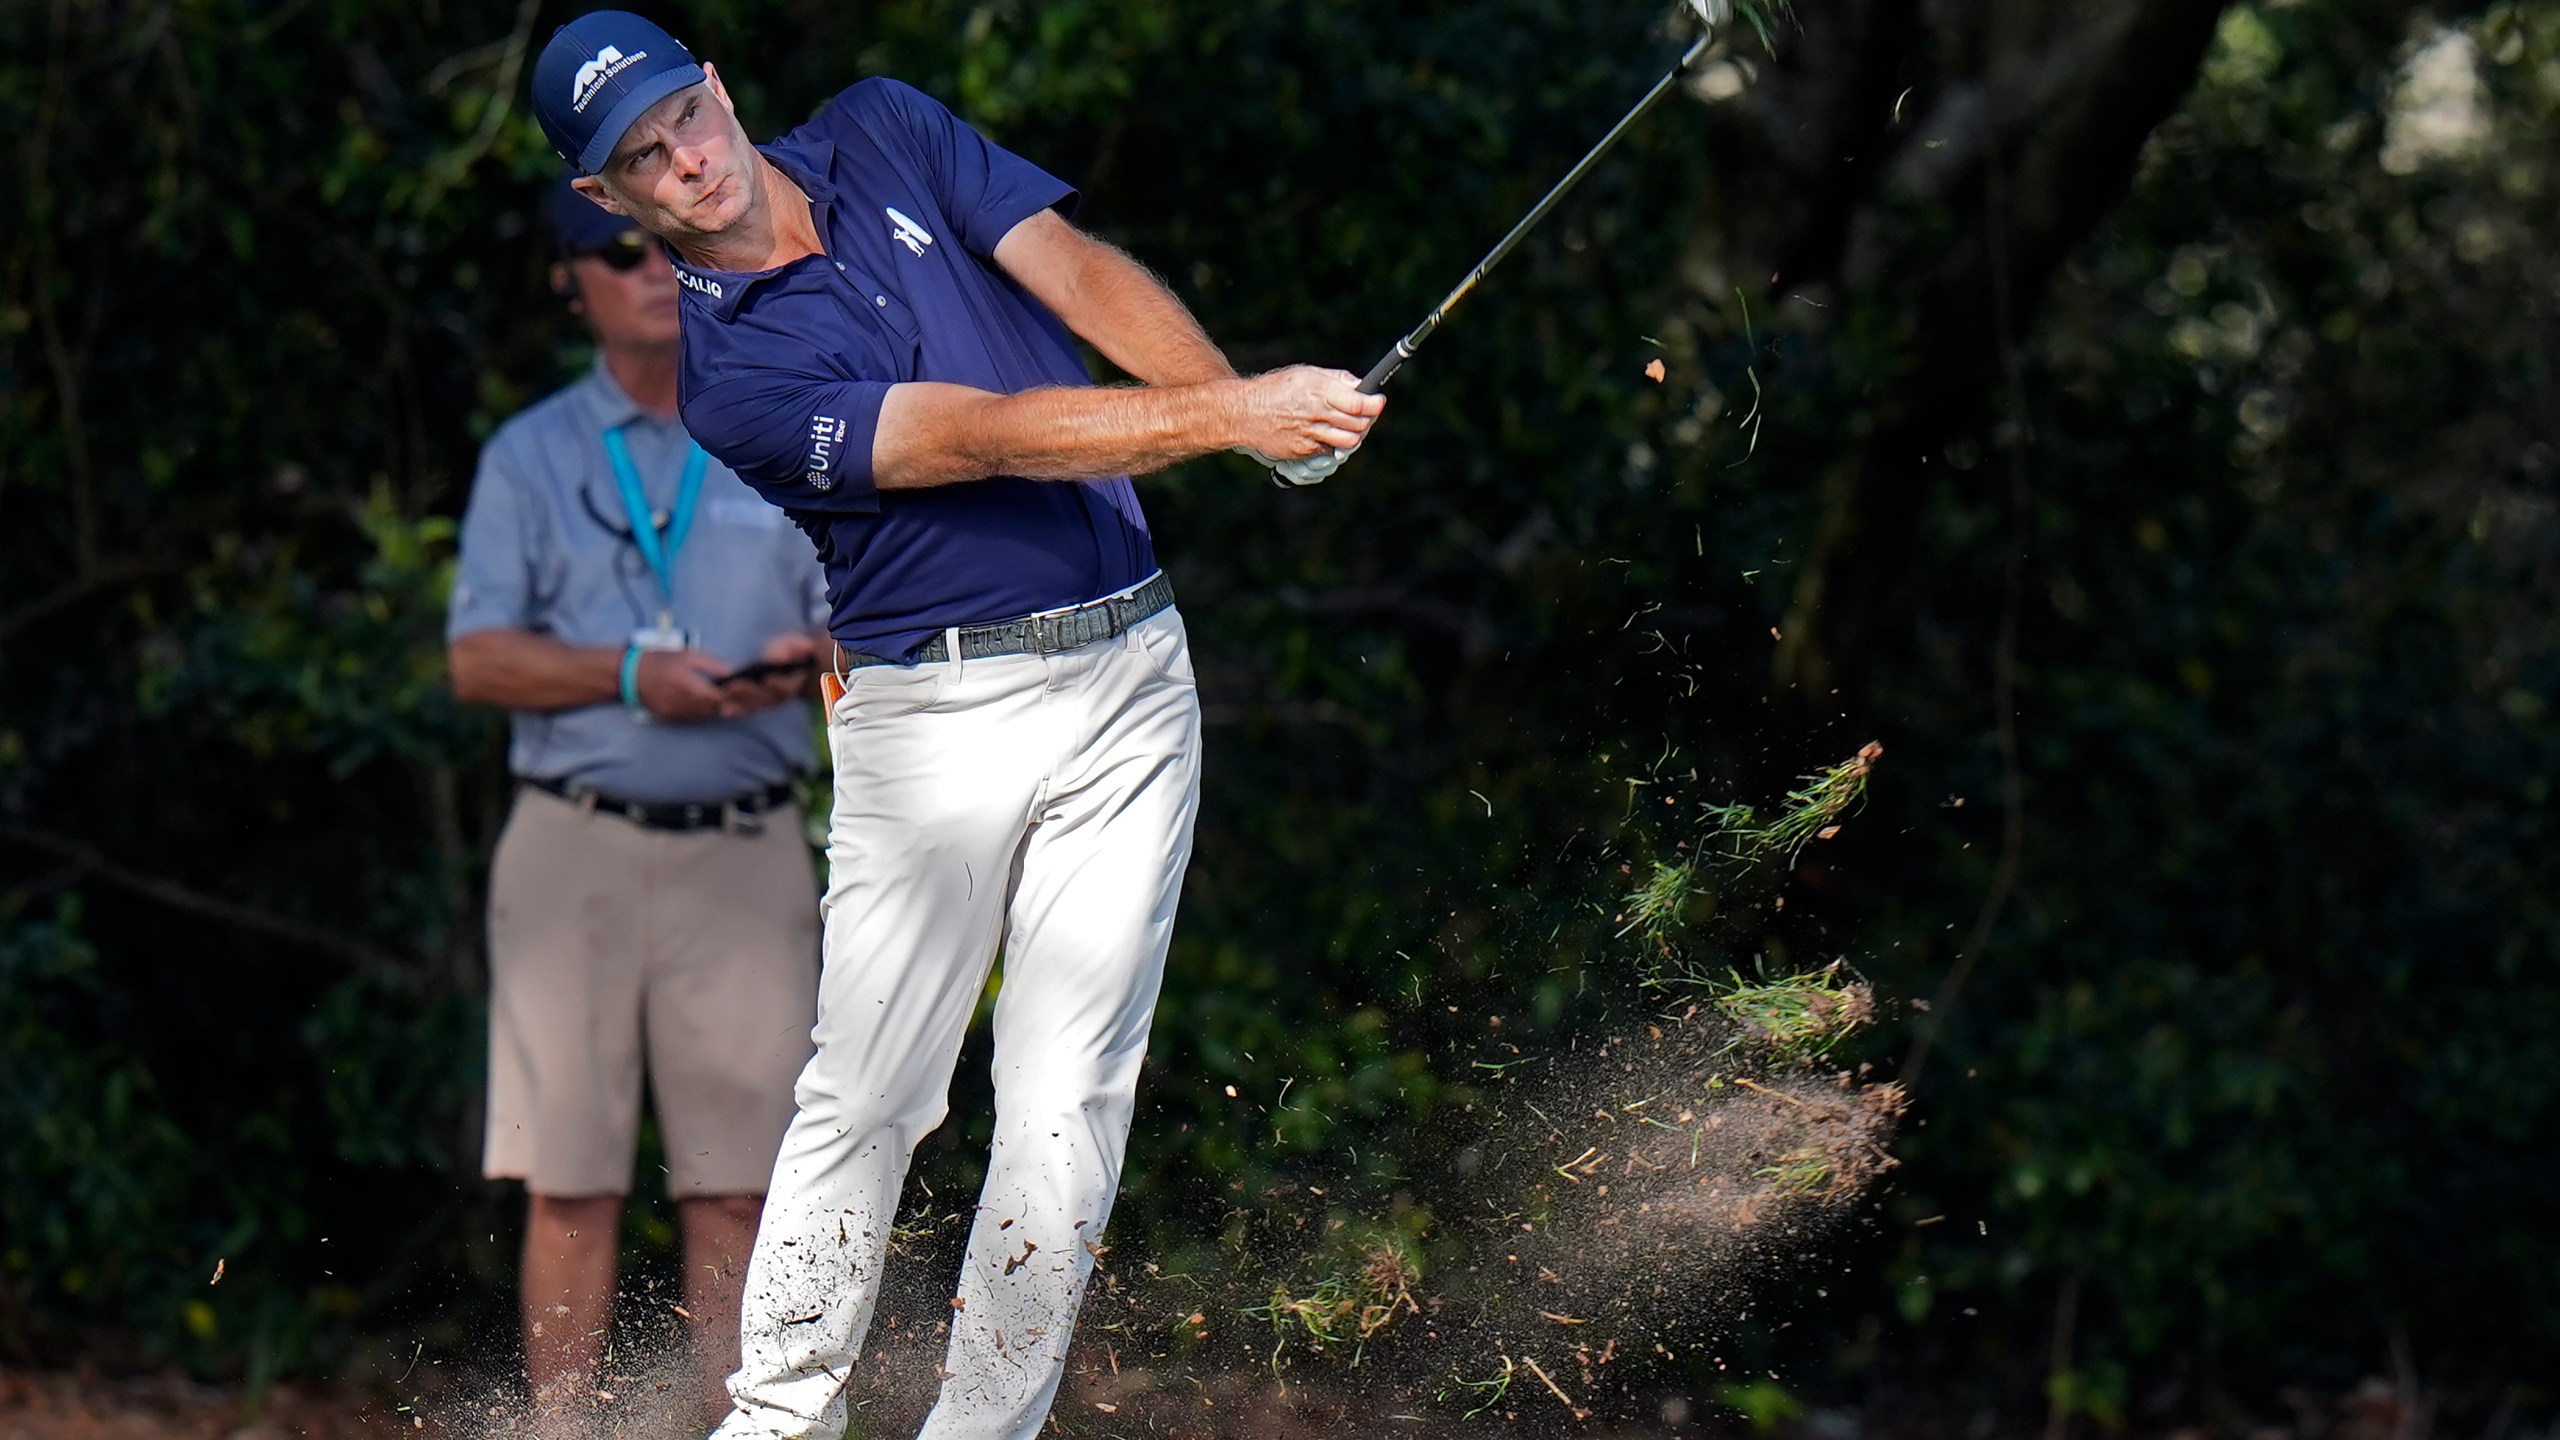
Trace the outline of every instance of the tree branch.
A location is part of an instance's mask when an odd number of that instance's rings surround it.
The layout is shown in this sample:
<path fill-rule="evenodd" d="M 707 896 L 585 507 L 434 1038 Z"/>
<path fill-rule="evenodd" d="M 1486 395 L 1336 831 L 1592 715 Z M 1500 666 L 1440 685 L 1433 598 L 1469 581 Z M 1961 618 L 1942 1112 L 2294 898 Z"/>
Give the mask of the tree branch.
<path fill-rule="evenodd" d="M 404 977 L 408 969 L 397 956 L 366 941 L 321 926 L 209 895 L 174 881 L 143 873 L 116 861 L 88 842 L 18 822 L 0 822 L 0 841 L 42 851 L 73 863 L 89 874 L 173 908 L 240 929 L 312 948 L 338 957 L 375 979 Z"/>
<path fill-rule="evenodd" d="M 1940 104 L 1963 123 L 1947 145 L 1958 157 L 1897 165 L 1897 182 L 1865 205 L 1853 225 L 1842 268 L 1863 305 L 1884 312 L 1890 348 L 1902 358 L 1877 388 L 1861 444 L 1826 475 L 1824 511 L 1795 594 L 1775 663 L 1780 690 L 1798 703 L 1853 686 L 1876 628 L 1892 610 L 1908 570 L 1912 535 L 1937 472 L 1922 468 L 1980 416 L 1985 389 L 1997 378 L 1997 325 L 1985 323 L 2003 295 L 2022 334 L 2063 262 L 2125 194 L 2143 145 L 2189 92 L 2228 0 L 2149 0 L 1973 83 L 1980 95 Z M 1968 191 L 1996 169 L 2010 176 L 1999 220 L 2006 244 L 1994 247 Z M 1920 210 L 1968 217 L 1952 235 Z M 2067 77 L 2041 77 L 2044 64 L 2065 69 Z"/>
<path fill-rule="evenodd" d="M 0 643 L 6 643 L 20 631 L 96 595 L 112 591 L 134 581 L 177 572 L 179 567 L 168 562 L 148 560 L 127 560 L 104 563 L 53 591 L 7 612 L 0 612 Z"/>

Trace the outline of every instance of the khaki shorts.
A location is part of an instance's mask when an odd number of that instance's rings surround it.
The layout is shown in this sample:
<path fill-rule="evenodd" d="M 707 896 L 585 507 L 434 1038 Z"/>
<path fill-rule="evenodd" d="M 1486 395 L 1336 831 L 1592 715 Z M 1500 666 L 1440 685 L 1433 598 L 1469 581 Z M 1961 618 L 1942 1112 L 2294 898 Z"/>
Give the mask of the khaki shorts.
<path fill-rule="evenodd" d="M 793 1083 L 811 1053 L 819 952 L 817 892 L 797 807 L 770 813 L 758 834 L 653 831 L 529 788 L 521 790 L 494 857 L 490 899 L 491 1019 L 486 1176 L 523 1179 L 532 1193 L 562 1198 L 629 1193 L 644 1061 L 668 1158 L 673 1196 L 762 1195 L 794 1106 Z"/>

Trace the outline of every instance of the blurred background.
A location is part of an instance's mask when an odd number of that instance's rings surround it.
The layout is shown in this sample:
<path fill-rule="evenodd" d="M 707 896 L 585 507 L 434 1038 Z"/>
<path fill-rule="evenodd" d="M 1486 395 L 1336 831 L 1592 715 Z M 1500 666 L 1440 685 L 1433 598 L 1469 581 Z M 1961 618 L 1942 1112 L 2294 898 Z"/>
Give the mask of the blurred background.
<path fill-rule="evenodd" d="M 1887 749 L 1866 809 L 1722 942 L 1736 972 L 1843 959 L 1875 984 L 1884 1018 L 1857 1057 L 1912 1088 L 1898 1172 L 1800 1268 L 1765 1273 L 1734 1376 L 1669 1359 L 1656 1379 L 1701 1399 L 1688 1425 L 1857 1433 L 2525 1434 L 2560 1422 L 2560 1078 L 2560 716 L 2560 0 L 1803 0 L 1792 22 L 1737 41 L 1629 139 L 1400 376 L 1380 435 L 1320 490 L 1282 495 L 1237 458 L 1197 461 L 1142 487 L 1199 649 L 1210 761 L 1201 833 L 1116 1227 L 1174 1249 L 1227 1189 L 1352 1168 L 1384 1195 L 1469 1086 L 1488 1013 L 1533 1048 L 1642 1003 L 1612 914 L 1696 805 L 1768 798 L 1873 739 Z M 547 290 L 536 197 L 557 166 L 523 107 L 528 58 L 575 7 L 529 0 L 20 0 L 0 6 L 0 108 L 16 159 L 0 226 L 0 1361 L 19 1370 L 180 1371 L 242 1392 L 508 1345 L 516 1199 L 478 1179 L 484 867 L 508 798 L 501 715 L 453 703 L 440 644 L 455 525 L 482 439 L 585 362 L 582 331 Z M 1369 365 L 1651 81 L 1687 33 L 1664 5 L 1587 0 L 1308 4 L 1250 0 L 707 1 L 648 8 L 719 67 L 761 139 L 866 74 L 897 74 L 1084 191 L 1082 221 L 1162 272 L 1242 365 Z M 918 1169 L 967 1193 L 984 1124 L 967 1093 Z M 672 1264 L 664 1203 L 633 1207 L 630 1243 Z"/>

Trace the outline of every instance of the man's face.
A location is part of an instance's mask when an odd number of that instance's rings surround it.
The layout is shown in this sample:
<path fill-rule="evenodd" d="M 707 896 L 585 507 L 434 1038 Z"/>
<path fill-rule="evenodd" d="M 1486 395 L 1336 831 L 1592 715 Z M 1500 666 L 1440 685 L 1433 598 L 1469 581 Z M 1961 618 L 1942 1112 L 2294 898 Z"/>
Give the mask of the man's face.
<path fill-rule="evenodd" d="M 572 255 L 563 262 L 575 286 L 575 293 L 599 343 L 607 348 L 673 346 L 680 339 L 680 308 L 675 274 L 660 245 L 644 234 L 631 232 L 599 252 Z"/>
<path fill-rule="evenodd" d="M 648 231 L 677 244 L 718 235 L 738 224 L 761 200 L 761 170 L 717 73 L 706 65 L 706 83 L 668 95 L 631 126 L 597 175 L 578 178 L 576 188 L 606 209 L 632 218 Z"/>

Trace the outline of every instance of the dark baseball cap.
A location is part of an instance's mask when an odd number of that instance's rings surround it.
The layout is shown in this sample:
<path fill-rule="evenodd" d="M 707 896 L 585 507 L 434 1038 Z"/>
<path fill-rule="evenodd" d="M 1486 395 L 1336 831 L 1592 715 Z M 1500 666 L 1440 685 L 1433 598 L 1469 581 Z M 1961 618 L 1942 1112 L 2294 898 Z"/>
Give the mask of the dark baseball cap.
<path fill-rule="evenodd" d="M 671 94 L 706 80 L 705 73 L 689 50 L 657 25 L 630 12 L 607 10 L 584 15 L 557 29 L 538 59 L 532 77 L 533 106 L 538 122 L 557 152 L 582 173 L 593 174 L 602 166 L 628 129 L 648 109 Z"/>
<path fill-rule="evenodd" d="M 565 255 L 590 254 L 603 249 L 625 233 L 639 229 L 634 220 L 603 209 L 574 188 L 572 175 L 562 174 L 545 194 L 545 215 Z"/>

